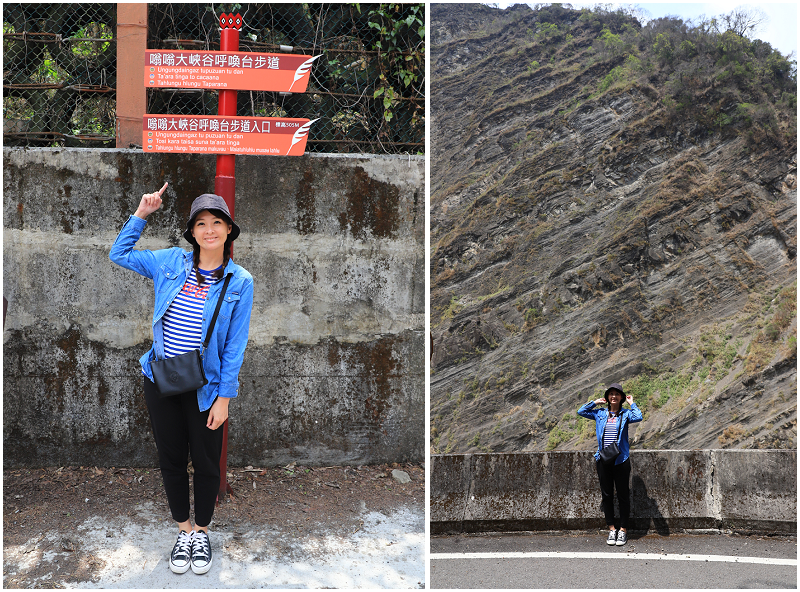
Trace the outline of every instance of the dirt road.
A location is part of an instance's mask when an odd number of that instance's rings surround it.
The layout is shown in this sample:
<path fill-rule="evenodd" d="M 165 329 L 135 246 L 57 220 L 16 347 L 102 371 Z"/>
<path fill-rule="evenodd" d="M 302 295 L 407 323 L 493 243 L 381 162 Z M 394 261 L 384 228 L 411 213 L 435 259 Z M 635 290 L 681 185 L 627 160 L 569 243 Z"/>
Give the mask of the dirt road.
<path fill-rule="evenodd" d="M 265 469 L 250 467 L 229 468 L 229 480 L 235 493 L 219 503 L 211 527 L 215 566 L 204 576 L 171 573 L 167 561 L 177 531 L 168 510 L 158 469 L 76 467 L 4 471 L 4 550 L 3 583 L 5 588 L 64 587 L 203 588 L 311 588 L 336 587 L 413 588 L 424 587 L 424 469 L 420 466 L 379 466 L 318 468 L 295 466 Z M 407 473 L 412 481 L 402 485 L 391 475 L 394 469 Z"/>

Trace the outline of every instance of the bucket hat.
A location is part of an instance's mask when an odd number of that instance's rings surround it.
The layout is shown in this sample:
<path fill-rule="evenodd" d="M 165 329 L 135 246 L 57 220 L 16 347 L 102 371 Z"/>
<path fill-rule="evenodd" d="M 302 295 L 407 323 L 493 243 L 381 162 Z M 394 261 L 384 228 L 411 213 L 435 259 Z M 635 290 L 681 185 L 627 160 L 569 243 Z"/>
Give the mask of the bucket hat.
<path fill-rule="evenodd" d="M 612 383 L 612 384 L 608 386 L 604 394 L 604 398 L 608 401 L 609 392 L 612 390 L 616 390 L 620 392 L 622 395 L 623 399 L 624 399 L 626 395 L 625 394 L 622 387 L 619 383 Z"/>
<path fill-rule="evenodd" d="M 186 240 L 194 246 L 196 243 L 191 231 L 195 218 L 202 210 L 216 210 L 223 213 L 232 226 L 229 236 L 230 241 L 236 240 L 240 233 L 240 229 L 231 216 L 227 204 L 221 196 L 214 194 L 202 194 L 194 200 L 191 207 L 189 219 L 187 223 L 187 228 L 183 235 Z"/>

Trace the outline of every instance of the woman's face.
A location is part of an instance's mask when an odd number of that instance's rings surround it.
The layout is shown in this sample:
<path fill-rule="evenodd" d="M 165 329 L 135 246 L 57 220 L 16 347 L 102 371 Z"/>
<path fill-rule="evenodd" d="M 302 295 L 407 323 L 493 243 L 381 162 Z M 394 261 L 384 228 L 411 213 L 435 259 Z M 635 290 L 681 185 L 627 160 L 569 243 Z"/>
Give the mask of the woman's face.
<path fill-rule="evenodd" d="M 203 210 L 196 216 L 192 230 L 192 234 L 202 251 L 216 252 L 217 251 L 222 252 L 226 240 L 233 227 L 225 220 L 216 216 L 207 210 Z"/>
<path fill-rule="evenodd" d="M 620 406 L 623 398 L 621 393 L 616 390 L 611 390 L 608 395 L 609 405 L 612 406 Z"/>

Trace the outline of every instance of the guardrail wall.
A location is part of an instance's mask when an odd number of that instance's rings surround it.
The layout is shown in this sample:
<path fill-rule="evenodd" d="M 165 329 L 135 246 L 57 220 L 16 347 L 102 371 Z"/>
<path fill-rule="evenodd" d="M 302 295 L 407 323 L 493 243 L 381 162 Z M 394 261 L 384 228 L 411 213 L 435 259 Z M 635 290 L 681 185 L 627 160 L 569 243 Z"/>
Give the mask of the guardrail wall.
<path fill-rule="evenodd" d="M 773 533 L 795 533 L 797 524 L 797 458 L 795 450 L 703 450 L 681 451 L 631 451 L 631 529 L 665 534 L 677 530 L 710 529 Z M 431 456 L 431 533 L 585 529 L 605 527 L 594 457 L 588 452 L 541 452 L 537 453 L 439 455 Z"/>

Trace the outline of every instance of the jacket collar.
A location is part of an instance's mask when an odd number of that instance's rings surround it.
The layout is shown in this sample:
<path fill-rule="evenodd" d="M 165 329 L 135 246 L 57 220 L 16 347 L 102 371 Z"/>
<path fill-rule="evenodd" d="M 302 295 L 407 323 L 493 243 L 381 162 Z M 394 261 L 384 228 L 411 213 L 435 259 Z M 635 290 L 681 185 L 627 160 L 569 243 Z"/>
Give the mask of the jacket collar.
<path fill-rule="evenodd" d="M 184 265 L 185 271 L 187 275 L 191 272 L 193 263 L 193 251 L 184 251 Z M 224 276 L 232 272 L 236 278 L 237 265 L 234 263 L 232 258 L 230 258 L 226 266 L 224 272 Z"/>

